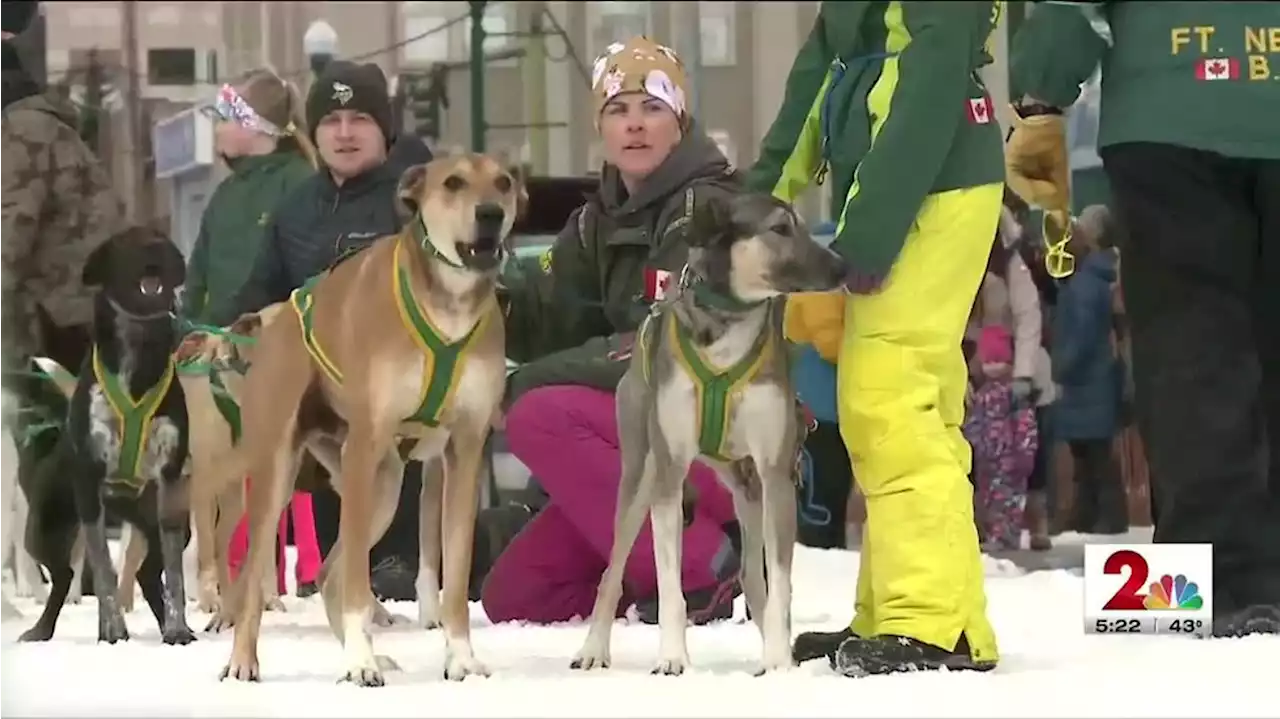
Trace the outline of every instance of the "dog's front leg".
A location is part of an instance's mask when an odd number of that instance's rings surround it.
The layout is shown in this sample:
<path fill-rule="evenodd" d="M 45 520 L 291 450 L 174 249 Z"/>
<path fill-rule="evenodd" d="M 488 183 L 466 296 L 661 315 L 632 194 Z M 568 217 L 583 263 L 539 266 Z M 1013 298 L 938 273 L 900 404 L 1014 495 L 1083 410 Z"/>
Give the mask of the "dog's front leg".
<path fill-rule="evenodd" d="M 684 523 L 683 486 L 691 460 L 666 457 L 664 462 L 655 455 L 655 481 L 652 507 L 650 511 L 658 588 L 660 642 L 659 647 L 659 661 L 652 673 L 666 675 L 681 675 L 689 663 L 686 642 L 687 609 L 682 589 L 681 576 L 682 539 Z"/>
<path fill-rule="evenodd" d="M 763 623 L 768 594 L 764 571 L 764 509 L 759 477 L 750 460 L 733 462 L 729 469 L 735 512 L 741 529 L 742 545 L 741 568 L 740 576 L 748 610 L 752 621 L 763 635 L 764 627 Z"/>
<path fill-rule="evenodd" d="M 489 418 L 486 414 L 482 424 L 470 427 L 460 421 L 453 429 L 444 453 L 445 472 L 443 498 L 443 516 L 448 522 L 443 529 L 443 582 L 442 621 L 445 635 L 446 651 L 444 675 L 446 679 L 461 680 L 471 675 L 489 676 L 489 669 L 476 658 L 470 640 L 470 622 L 468 596 L 480 480 L 479 474 Z"/>
<path fill-rule="evenodd" d="M 190 481 L 192 520 L 197 557 L 197 610 L 208 612 L 215 612 L 219 604 L 218 579 L 218 554 L 214 539 L 218 508 L 217 488 L 210 485 L 215 476 L 209 469 L 193 461 L 193 470 Z"/>
<path fill-rule="evenodd" d="M 422 462 L 422 480 L 419 502 L 419 567 L 415 585 L 419 614 L 419 623 L 422 628 L 430 630 L 440 626 L 440 587 L 443 495 L 444 467 L 439 457 Z"/>
<path fill-rule="evenodd" d="M 793 480 L 794 452 L 787 458 L 766 463 L 757 458 L 756 465 L 761 481 L 764 521 L 764 537 L 768 592 L 762 625 L 763 652 L 761 672 L 789 668 L 793 665 L 790 643 L 791 627 L 791 578 L 792 562 L 797 534 L 797 512 L 795 486 Z"/>
<path fill-rule="evenodd" d="M 117 596 L 118 577 L 110 557 L 105 528 L 105 511 L 95 483 L 83 476 L 77 478 L 76 503 L 85 543 L 85 557 L 92 575 L 99 616 L 99 641 L 113 643 L 129 640 L 129 634 Z M 105 476 L 104 471 L 97 476 Z"/>
<path fill-rule="evenodd" d="M 373 601 L 369 573 L 369 551 L 373 538 L 371 521 L 374 510 L 375 483 L 380 462 L 393 445 L 393 428 L 378 427 L 375 422 L 367 419 L 362 422 L 351 422 L 342 448 L 341 465 L 341 499 L 339 539 L 344 548 L 337 567 L 338 573 L 342 636 L 347 668 L 342 680 L 369 687 L 385 685 L 385 680 L 374 653 L 368 627 Z"/>
<path fill-rule="evenodd" d="M 186 599 L 183 560 L 190 518 L 189 512 L 188 481 L 182 474 L 181 467 L 186 455 L 185 450 L 163 467 L 158 496 L 158 514 L 161 555 L 164 567 L 164 620 L 162 630 L 163 643 L 185 645 L 196 640 L 185 618 Z"/>
<path fill-rule="evenodd" d="M 24 546 L 11 546 L 16 595 L 20 597 L 34 598 L 38 602 L 48 601 L 49 592 L 38 564 Z M 16 486 L 12 500 L 14 537 L 24 537 L 26 524 L 29 520 L 30 508 L 26 495 Z"/>

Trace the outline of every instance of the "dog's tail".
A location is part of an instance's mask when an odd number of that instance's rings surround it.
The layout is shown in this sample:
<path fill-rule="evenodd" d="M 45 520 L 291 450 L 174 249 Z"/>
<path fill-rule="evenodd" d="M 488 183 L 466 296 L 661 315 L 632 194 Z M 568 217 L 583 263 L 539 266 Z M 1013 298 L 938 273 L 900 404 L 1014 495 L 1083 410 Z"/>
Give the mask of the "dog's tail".
<path fill-rule="evenodd" d="M 69 399 L 73 394 L 77 383 L 77 377 L 53 359 L 46 357 L 35 357 L 34 362 L 53 384 Z"/>

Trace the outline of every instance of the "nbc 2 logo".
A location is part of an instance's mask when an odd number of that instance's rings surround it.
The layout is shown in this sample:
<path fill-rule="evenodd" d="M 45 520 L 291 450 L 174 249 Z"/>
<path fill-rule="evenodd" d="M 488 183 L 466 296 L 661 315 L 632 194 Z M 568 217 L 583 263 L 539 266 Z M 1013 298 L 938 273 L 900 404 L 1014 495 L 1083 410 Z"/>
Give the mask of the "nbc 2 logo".
<path fill-rule="evenodd" d="M 1208 636 L 1212 631 L 1212 544 L 1142 544 L 1138 545 L 1086 545 L 1084 581 L 1085 597 L 1085 628 L 1088 633 L 1105 634 L 1174 634 Z"/>

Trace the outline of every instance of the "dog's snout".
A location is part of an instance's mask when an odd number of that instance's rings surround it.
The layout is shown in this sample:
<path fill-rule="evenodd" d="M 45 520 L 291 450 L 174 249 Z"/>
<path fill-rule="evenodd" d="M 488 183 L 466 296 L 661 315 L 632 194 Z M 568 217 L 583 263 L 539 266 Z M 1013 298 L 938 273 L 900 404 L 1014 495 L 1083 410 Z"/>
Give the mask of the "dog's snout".
<path fill-rule="evenodd" d="M 505 219 L 505 209 L 500 205 L 492 203 L 485 203 L 477 206 L 475 212 L 475 218 L 478 225 L 483 229 L 495 229 L 500 228 Z"/>
<path fill-rule="evenodd" d="M 139 282 L 139 290 L 143 296 L 154 296 L 160 294 L 163 290 L 163 283 L 160 277 L 160 272 L 158 268 L 146 267 L 143 275 Z"/>

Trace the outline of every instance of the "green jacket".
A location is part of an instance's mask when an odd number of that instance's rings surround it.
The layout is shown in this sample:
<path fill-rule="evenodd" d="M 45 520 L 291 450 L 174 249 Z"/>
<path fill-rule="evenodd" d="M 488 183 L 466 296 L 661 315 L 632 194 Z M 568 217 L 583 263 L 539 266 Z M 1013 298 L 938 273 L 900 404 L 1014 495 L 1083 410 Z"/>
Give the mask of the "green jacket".
<path fill-rule="evenodd" d="M 236 318 L 235 296 L 249 276 L 259 251 L 262 236 L 279 201 L 301 182 L 316 173 L 310 164 L 294 151 L 280 151 L 268 155 L 236 158 L 228 162 L 233 173 L 217 187 L 202 216 L 200 231 L 189 260 L 182 313 L 185 318 L 195 322 L 219 325 L 229 324 Z"/>
<path fill-rule="evenodd" d="M 834 246 L 860 275 L 882 278 L 889 272 L 927 194 L 1004 181 L 1002 143 L 992 104 L 977 70 L 991 62 L 989 43 L 1004 2 L 872 2 L 845 0 L 822 3 L 818 18 L 788 77 L 782 109 L 763 141 L 760 158 L 747 176 L 747 186 L 791 202 L 814 180 L 832 182 L 834 207 L 841 207 Z"/>
<path fill-rule="evenodd" d="M 1102 63 L 1101 110 L 1098 147 L 1130 142 L 1162 143 L 1208 151 L 1232 157 L 1280 159 L 1280 6 L 1274 2 L 1109 2 L 1076 4 L 1039 3 L 1014 40 L 1011 56 L 1011 98 L 1029 96 L 1059 107 L 1068 107 L 1077 99 L 1082 85 Z M 1110 26 L 1113 43 L 1110 47 L 1091 25 L 1085 6 L 1097 10 Z"/>
<path fill-rule="evenodd" d="M 574 213 L 546 255 L 510 264 L 503 276 L 507 302 L 506 337 L 508 358 L 524 364 L 511 378 L 507 404 L 532 387 L 554 384 L 580 384 L 613 391 L 625 370 L 631 335 L 664 291 L 656 286 L 666 280 L 673 289 L 687 258 L 686 230 L 693 211 L 710 194 L 728 195 L 739 187 L 737 174 L 714 142 L 695 126 L 667 159 L 633 195 L 628 196 L 614 167 L 604 165 L 598 194 Z"/>

